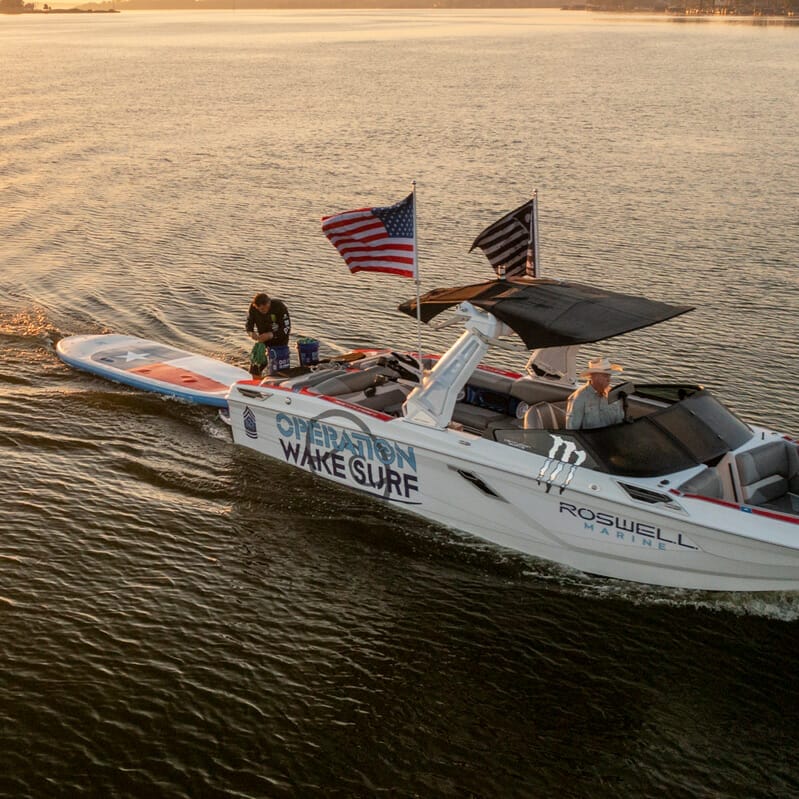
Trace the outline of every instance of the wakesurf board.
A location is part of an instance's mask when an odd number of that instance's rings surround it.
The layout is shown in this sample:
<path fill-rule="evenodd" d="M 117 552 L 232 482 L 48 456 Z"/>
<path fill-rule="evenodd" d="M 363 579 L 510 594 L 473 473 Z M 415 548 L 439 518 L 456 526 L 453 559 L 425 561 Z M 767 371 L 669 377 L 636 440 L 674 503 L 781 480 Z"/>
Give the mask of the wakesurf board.
<path fill-rule="evenodd" d="M 218 360 L 186 351 L 154 341 L 123 335 L 79 335 L 62 338 L 56 345 L 57 354 L 61 360 L 71 366 L 107 379 L 143 390 L 168 395 L 200 404 L 226 408 L 228 387 L 236 381 L 252 379 L 247 371 Z"/>

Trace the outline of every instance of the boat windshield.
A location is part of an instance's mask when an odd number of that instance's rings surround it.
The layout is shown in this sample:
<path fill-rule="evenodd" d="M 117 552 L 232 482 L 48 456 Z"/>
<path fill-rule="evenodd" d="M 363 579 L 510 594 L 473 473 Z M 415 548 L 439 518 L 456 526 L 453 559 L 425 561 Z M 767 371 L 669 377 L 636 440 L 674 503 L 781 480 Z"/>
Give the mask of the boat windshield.
<path fill-rule="evenodd" d="M 750 439 L 753 431 L 706 391 L 700 391 L 679 402 L 628 423 L 587 430 L 534 431 L 530 430 L 496 430 L 497 440 L 551 457 L 560 457 L 558 450 L 584 454 L 583 464 L 587 467 L 612 474 L 636 477 L 653 477 L 684 470 L 716 459 Z"/>

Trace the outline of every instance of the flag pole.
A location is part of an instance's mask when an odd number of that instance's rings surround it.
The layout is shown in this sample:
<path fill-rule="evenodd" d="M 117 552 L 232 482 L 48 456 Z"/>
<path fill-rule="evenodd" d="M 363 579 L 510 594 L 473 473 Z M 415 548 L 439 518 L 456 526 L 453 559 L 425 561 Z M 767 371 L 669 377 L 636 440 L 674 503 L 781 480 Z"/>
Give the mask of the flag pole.
<path fill-rule="evenodd" d="M 530 204 L 530 216 L 528 234 L 528 239 L 525 268 L 525 277 L 534 278 L 538 276 L 538 236 L 537 213 L 537 190 L 535 190 Z"/>
<path fill-rule="evenodd" d="M 424 373 L 422 357 L 421 334 L 421 327 L 422 323 L 421 318 L 420 291 L 420 279 L 418 261 L 417 217 L 416 208 L 416 181 L 412 180 L 413 209 L 413 227 L 414 245 L 413 249 L 414 273 L 416 288 L 417 333 L 418 361 L 421 381 Z"/>
<path fill-rule="evenodd" d="M 534 256 L 533 277 L 540 277 L 540 271 L 539 238 L 538 211 L 538 193 L 536 188 L 533 195 L 533 207 L 531 217 L 531 234 L 533 238 Z"/>

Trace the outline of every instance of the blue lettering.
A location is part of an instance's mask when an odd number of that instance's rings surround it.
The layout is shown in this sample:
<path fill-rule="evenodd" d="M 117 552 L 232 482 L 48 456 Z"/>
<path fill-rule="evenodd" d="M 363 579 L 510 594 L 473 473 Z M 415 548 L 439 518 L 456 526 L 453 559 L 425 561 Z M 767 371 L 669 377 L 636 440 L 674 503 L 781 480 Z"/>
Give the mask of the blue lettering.
<path fill-rule="evenodd" d="M 297 417 L 293 417 L 294 427 L 294 433 L 296 438 L 301 439 L 307 431 L 307 425 L 306 421 Z"/>
<path fill-rule="evenodd" d="M 318 446 L 324 446 L 323 433 L 322 426 L 315 422 L 311 422 L 309 430 L 309 436 L 314 444 Z"/>
<path fill-rule="evenodd" d="M 277 414 L 276 421 L 278 432 L 283 436 L 290 436 L 293 431 L 292 419 L 293 418 L 282 412 Z"/>
<path fill-rule="evenodd" d="M 338 435 L 336 429 L 330 426 L 324 425 L 325 446 L 330 449 L 337 449 L 337 445 Z"/>
<path fill-rule="evenodd" d="M 351 439 L 347 431 L 342 431 L 342 435 L 337 448 L 339 452 L 345 449 L 350 451 L 355 456 L 359 456 L 360 454 Z"/>
<path fill-rule="evenodd" d="M 410 446 L 405 447 L 383 438 L 374 438 L 370 434 L 357 431 L 346 431 L 315 420 L 308 420 L 281 412 L 276 415 L 276 424 L 280 443 L 285 460 L 315 472 L 319 472 L 343 480 L 351 479 L 358 485 L 379 490 L 385 489 L 386 493 L 406 497 L 419 490 L 417 477 L 400 470 L 405 466 L 415 471 L 417 467 L 414 449 Z M 347 459 L 342 452 L 349 452 L 352 457 Z M 576 506 L 566 506 L 573 514 Z M 399 469 L 389 468 L 394 463 Z"/>
<path fill-rule="evenodd" d="M 358 455 L 370 459 L 372 458 L 371 438 L 367 435 L 361 433 L 353 432 L 352 431 L 351 436 L 358 444 Z"/>
<path fill-rule="evenodd" d="M 398 443 L 394 443 L 397 457 L 397 464 L 398 468 L 403 468 L 406 462 L 414 472 L 417 471 L 417 468 L 414 449 L 410 446 L 405 450 L 403 451 L 402 446 Z"/>
<path fill-rule="evenodd" d="M 377 459 L 387 466 L 393 463 L 395 459 L 395 451 L 388 441 L 378 437 L 375 441 L 374 448 Z"/>

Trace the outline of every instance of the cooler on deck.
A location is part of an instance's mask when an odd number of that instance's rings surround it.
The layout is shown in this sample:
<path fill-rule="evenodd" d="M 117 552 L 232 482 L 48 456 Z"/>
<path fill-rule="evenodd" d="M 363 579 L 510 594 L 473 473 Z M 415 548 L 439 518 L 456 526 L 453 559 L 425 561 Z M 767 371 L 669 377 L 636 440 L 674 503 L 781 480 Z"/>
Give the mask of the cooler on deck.
<path fill-rule="evenodd" d="M 319 341 L 312 338 L 302 338 L 297 341 L 297 347 L 300 366 L 310 366 L 318 364 L 319 360 Z"/>
<path fill-rule="evenodd" d="M 290 348 L 287 344 L 280 346 L 273 346 L 268 348 L 268 371 L 270 375 L 290 368 Z"/>

